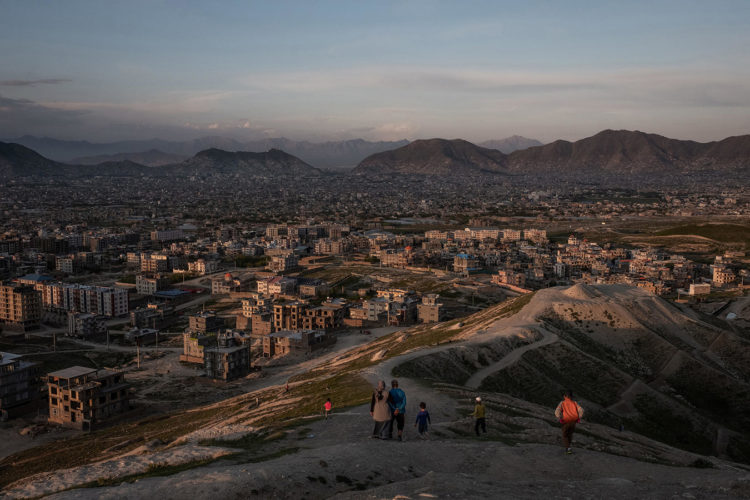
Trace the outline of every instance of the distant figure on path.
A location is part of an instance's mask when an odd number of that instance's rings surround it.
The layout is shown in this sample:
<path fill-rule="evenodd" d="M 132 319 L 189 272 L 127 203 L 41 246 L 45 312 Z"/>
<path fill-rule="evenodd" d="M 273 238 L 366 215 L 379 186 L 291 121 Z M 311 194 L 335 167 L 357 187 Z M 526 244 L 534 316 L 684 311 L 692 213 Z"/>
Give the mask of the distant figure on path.
<path fill-rule="evenodd" d="M 388 431 L 391 418 L 391 414 L 388 402 L 388 394 L 386 391 L 386 386 L 384 381 L 379 381 L 377 386 L 374 390 L 371 400 L 370 413 L 375 423 L 373 431 L 372 438 L 378 438 L 383 439 Z"/>
<path fill-rule="evenodd" d="M 578 403 L 573 400 L 573 393 L 571 389 L 564 392 L 564 399 L 558 405 L 555 411 L 555 415 L 562 425 L 562 435 L 563 445 L 566 449 L 566 454 L 572 454 L 571 443 L 576 424 L 580 422 L 583 415 L 583 409 Z"/>
<path fill-rule="evenodd" d="M 428 436 L 428 424 L 431 424 L 430 416 L 428 411 L 426 409 L 426 403 L 421 401 L 419 405 L 420 409 L 417 415 L 415 423 L 415 427 L 418 427 L 418 432 L 420 436 L 424 438 Z"/>
<path fill-rule="evenodd" d="M 475 406 L 472 415 L 475 419 L 475 427 L 474 429 L 477 436 L 480 436 L 479 428 L 481 427 L 483 433 L 487 433 L 486 426 L 486 410 L 485 406 L 482 402 L 481 397 L 477 396 L 475 399 Z"/>
<path fill-rule="evenodd" d="M 405 423 L 406 403 L 406 396 L 403 390 L 398 387 L 398 381 L 395 379 L 391 381 L 392 388 L 389 392 L 388 400 L 388 404 L 391 410 L 391 416 L 389 432 L 389 439 L 393 438 L 392 437 L 394 421 L 397 425 L 398 433 L 398 440 L 403 441 L 403 431 Z"/>
<path fill-rule="evenodd" d="M 326 420 L 327 420 L 332 409 L 332 403 L 330 398 L 327 398 L 326 402 L 324 403 L 325 419 Z"/>

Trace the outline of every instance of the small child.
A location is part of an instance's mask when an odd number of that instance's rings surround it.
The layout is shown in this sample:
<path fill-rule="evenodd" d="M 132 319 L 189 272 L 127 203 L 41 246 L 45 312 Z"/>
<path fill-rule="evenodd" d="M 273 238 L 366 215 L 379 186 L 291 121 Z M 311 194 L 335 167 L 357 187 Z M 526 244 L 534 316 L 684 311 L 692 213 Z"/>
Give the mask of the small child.
<path fill-rule="evenodd" d="M 325 416 L 325 420 L 327 420 L 330 412 L 331 412 L 332 408 L 332 403 L 329 397 L 326 401 L 324 404 Z"/>
<path fill-rule="evenodd" d="M 421 401 L 419 405 L 420 409 L 418 413 L 416 418 L 415 427 L 418 427 L 418 432 L 420 436 L 424 438 L 428 436 L 427 429 L 428 431 L 428 424 L 431 424 L 429 413 L 426 409 L 426 403 Z"/>

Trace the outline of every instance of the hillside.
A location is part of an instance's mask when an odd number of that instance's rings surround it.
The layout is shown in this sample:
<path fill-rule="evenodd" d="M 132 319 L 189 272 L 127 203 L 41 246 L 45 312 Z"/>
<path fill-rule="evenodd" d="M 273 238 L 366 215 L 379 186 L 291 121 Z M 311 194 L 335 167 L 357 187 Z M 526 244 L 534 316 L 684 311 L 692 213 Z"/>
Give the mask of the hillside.
<path fill-rule="evenodd" d="M 703 143 L 671 139 L 655 134 L 623 130 L 605 130 L 593 136 L 573 142 L 559 140 L 549 144 L 512 153 L 508 160 L 509 170 L 521 172 L 540 172 L 561 170 L 572 173 L 587 171 L 617 175 L 645 175 L 662 174 L 666 176 L 699 171 L 708 168 L 718 171 L 729 171 L 750 164 L 750 136 L 732 137 L 719 142 Z"/>
<path fill-rule="evenodd" d="M 298 176 L 320 175 L 320 170 L 283 151 L 275 149 L 260 153 L 248 152 L 230 152 L 217 149 L 209 149 L 198 153 L 193 157 L 177 165 L 169 167 L 168 171 L 178 175 L 216 175 L 239 174 L 258 176 L 291 175 Z"/>
<path fill-rule="evenodd" d="M 627 498 L 675 496 L 745 498 L 750 494 L 748 440 L 750 340 L 634 287 L 580 285 L 539 291 L 484 310 L 460 321 L 418 326 L 378 338 L 366 344 L 304 361 L 294 377 L 262 383 L 258 389 L 212 405 L 120 425 L 19 453 L 0 461 L 0 482 L 9 497 L 38 496 L 83 485 L 88 488 L 65 491 L 54 498 L 181 498 L 185 496 L 349 498 L 438 497 L 487 498 L 505 495 L 516 498 L 565 497 Z M 407 394 L 407 425 L 404 443 L 370 440 L 369 398 L 372 384 L 396 376 Z M 551 414 L 563 387 L 575 390 L 587 413 L 574 439 L 575 455 L 565 457 L 559 445 L 559 425 Z M 488 408 L 489 434 L 475 439 L 470 414 L 475 395 L 481 394 Z M 418 438 L 411 426 L 419 401 L 425 401 L 433 419 L 429 441 Z M 325 422 L 319 409 L 327 396 L 334 400 L 334 416 Z"/>
<path fill-rule="evenodd" d="M 371 175 L 406 174 L 449 176 L 453 175 L 458 176 L 484 174 L 494 174 L 503 173 L 506 159 L 504 154 L 496 150 L 479 147 L 469 142 L 462 140 L 429 139 L 415 141 L 398 149 L 369 156 L 354 169 L 354 173 Z"/>
<path fill-rule="evenodd" d="M 44 157 L 34 151 L 19 144 L 0 142 L 0 177 L 7 179 L 23 176 L 34 175 L 52 176 L 59 175 L 65 171 L 65 166 Z"/>

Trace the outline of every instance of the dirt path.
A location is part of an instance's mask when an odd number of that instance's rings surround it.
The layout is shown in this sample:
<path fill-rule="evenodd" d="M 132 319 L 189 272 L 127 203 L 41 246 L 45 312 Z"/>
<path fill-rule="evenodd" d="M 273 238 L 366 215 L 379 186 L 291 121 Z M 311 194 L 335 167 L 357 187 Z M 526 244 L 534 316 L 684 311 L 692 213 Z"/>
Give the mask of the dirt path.
<path fill-rule="evenodd" d="M 498 361 L 474 373 L 465 384 L 468 388 L 476 389 L 480 386 L 482 381 L 489 376 L 508 367 L 509 366 L 516 363 L 521 357 L 526 352 L 557 342 L 559 338 L 556 334 L 549 332 L 544 329 L 537 329 L 543 336 L 542 340 L 515 349 Z"/>

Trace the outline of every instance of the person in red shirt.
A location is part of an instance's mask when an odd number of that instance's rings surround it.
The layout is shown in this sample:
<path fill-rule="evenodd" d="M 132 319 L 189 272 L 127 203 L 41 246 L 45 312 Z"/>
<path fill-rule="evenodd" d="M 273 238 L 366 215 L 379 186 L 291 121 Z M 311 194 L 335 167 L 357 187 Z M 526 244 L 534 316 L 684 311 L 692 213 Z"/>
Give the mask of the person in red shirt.
<path fill-rule="evenodd" d="M 327 420 L 330 413 L 332 409 L 332 403 L 329 397 L 324 404 L 325 416 L 325 420 Z"/>
<path fill-rule="evenodd" d="M 583 409 L 578 403 L 573 400 L 573 393 L 571 389 L 564 392 L 564 399 L 558 405 L 555 411 L 556 417 L 562 425 L 562 433 L 563 445 L 566 449 L 566 454 L 572 454 L 571 443 L 576 424 L 580 422 L 583 416 Z"/>

